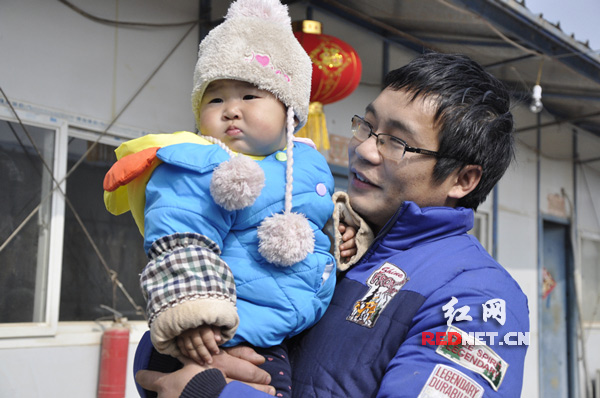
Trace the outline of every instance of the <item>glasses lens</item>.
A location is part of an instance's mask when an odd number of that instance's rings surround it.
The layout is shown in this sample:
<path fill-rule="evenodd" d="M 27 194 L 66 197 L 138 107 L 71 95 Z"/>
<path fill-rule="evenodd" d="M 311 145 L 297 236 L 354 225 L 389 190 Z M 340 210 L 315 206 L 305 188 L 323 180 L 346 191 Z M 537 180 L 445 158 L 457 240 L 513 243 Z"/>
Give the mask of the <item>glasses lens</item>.
<path fill-rule="evenodd" d="M 371 131 L 370 127 L 358 116 L 354 116 L 352 119 L 352 130 L 353 134 L 358 140 L 363 141 L 369 138 Z"/>
<path fill-rule="evenodd" d="M 405 152 L 405 143 L 401 140 L 395 137 L 385 134 L 379 134 L 377 138 L 377 147 L 381 155 L 385 158 L 397 160 L 402 160 L 404 156 Z"/>
<path fill-rule="evenodd" d="M 377 134 L 375 137 L 377 148 L 379 152 L 383 157 L 397 160 L 401 160 L 404 156 L 405 152 L 406 144 L 400 139 L 387 134 Z M 355 115 L 352 119 L 352 131 L 355 138 L 361 142 L 366 140 L 373 134 L 374 134 L 369 124 L 359 116 Z"/>

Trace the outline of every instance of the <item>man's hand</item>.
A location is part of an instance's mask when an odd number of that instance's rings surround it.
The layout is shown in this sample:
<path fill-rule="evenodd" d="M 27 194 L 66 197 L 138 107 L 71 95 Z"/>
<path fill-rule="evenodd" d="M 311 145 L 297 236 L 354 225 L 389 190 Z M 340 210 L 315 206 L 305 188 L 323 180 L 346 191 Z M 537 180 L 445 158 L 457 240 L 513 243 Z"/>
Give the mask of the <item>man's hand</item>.
<path fill-rule="evenodd" d="M 235 380 L 242 382 L 271 395 L 275 395 L 275 388 L 269 385 L 271 378 L 267 372 L 257 367 L 265 361 L 264 357 L 256 353 L 253 349 L 243 346 L 222 349 L 218 355 L 213 356 L 213 362 L 212 366 L 222 371 L 228 383 Z M 145 389 L 158 392 L 158 398 L 178 398 L 189 381 L 197 374 L 210 368 L 199 364 L 192 360 L 184 357 L 177 358 L 183 363 L 183 368 L 173 373 L 164 373 L 146 370 L 139 370 L 135 376 L 137 383 Z"/>
<path fill-rule="evenodd" d="M 178 398 L 190 380 L 197 374 L 209 368 L 208 367 L 200 365 L 194 361 L 184 357 L 178 358 L 184 365 L 182 369 L 172 373 L 164 373 L 155 371 L 143 370 L 138 371 L 135 377 L 138 384 L 147 390 L 158 392 L 158 398 Z"/>
<path fill-rule="evenodd" d="M 271 395 L 275 395 L 275 388 L 269 385 L 271 381 L 271 377 L 268 373 L 257 366 L 265 362 L 265 358 L 261 355 L 257 354 L 252 348 L 240 345 L 235 347 L 227 348 L 223 348 L 219 354 L 213 356 L 213 362 L 212 366 L 222 371 L 228 383 L 232 381 L 239 381 L 249 385 L 256 389 L 267 393 Z"/>

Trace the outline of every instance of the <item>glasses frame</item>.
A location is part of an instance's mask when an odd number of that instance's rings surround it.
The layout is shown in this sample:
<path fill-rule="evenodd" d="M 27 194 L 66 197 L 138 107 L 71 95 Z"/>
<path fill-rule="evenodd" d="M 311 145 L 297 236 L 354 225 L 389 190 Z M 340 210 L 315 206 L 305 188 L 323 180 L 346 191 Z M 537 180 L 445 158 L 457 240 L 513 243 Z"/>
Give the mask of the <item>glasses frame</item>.
<path fill-rule="evenodd" d="M 362 141 L 357 135 L 357 130 L 359 129 L 352 128 L 353 137 L 357 139 L 358 141 L 363 142 L 367 140 L 373 136 L 376 138 L 376 145 L 381 156 L 384 156 L 379 149 L 379 142 L 377 139 L 381 136 L 385 136 L 390 138 L 390 140 L 396 141 L 402 144 L 404 148 L 402 155 L 398 160 L 402 160 L 404 156 L 407 151 L 409 152 L 432 156 L 439 158 L 444 158 L 448 156 L 441 156 L 438 152 L 416 147 L 413 147 L 407 144 L 406 141 L 392 135 L 383 133 L 375 133 L 371 124 L 362 117 L 355 114 L 351 119 L 353 127 L 356 119 L 368 126 L 370 131 L 368 137 Z"/>

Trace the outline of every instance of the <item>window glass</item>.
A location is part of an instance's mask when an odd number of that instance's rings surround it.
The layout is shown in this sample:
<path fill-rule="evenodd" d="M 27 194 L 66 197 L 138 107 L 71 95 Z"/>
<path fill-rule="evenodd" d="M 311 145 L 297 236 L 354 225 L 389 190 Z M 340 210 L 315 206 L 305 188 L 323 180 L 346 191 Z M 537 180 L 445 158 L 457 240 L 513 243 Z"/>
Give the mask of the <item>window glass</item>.
<path fill-rule="evenodd" d="M 600 322 L 600 297 L 598 291 L 598 287 L 600 284 L 600 241 L 588 239 L 581 239 L 581 244 L 582 280 L 582 293 L 583 297 L 582 304 L 582 310 L 583 320 L 587 322 Z"/>
<path fill-rule="evenodd" d="M 54 163 L 54 149 L 55 131 L 26 125 L 27 132 L 17 123 L 0 120 L 0 209 L 0 293 L 0 323 L 31 322 L 46 322 L 46 313 L 47 279 L 52 177 L 51 172 L 45 168 L 42 158 L 51 170 Z"/>
<path fill-rule="evenodd" d="M 472 229 L 468 233 L 476 237 L 483 247 L 491 254 L 491 246 L 489 240 L 488 227 L 489 229 L 488 218 L 487 213 L 481 212 L 475 212 L 474 217 L 474 225 Z"/>
<path fill-rule="evenodd" d="M 332 173 L 334 180 L 334 192 L 341 191 L 347 192 L 348 184 L 348 166 L 342 166 L 330 163 L 329 162 L 329 167 Z"/>
<path fill-rule="evenodd" d="M 88 237 L 67 202 L 65 213 L 65 227 L 59 321 L 81 321 L 98 319 L 111 314 L 100 305 L 111 307 L 130 319 L 143 319 L 143 315 L 138 313 L 122 291 L 111 280 L 111 276 L 115 276 L 138 306 L 145 309 L 145 303 L 139 285 L 139 275 L 147 262 L 143 247 L 143 239 L 130 213 L 117 216 L 110 214 L 104 206 L 102 185 L 105 174 L 116 160 L 113 146 L 97 144 L 67 179 L 67 197 L 90 235 Z M 67 171 L 71 169 L 88 150 L 92 143 L 83 139 L 70 137 L 68 147 L 68 160 Z M 104 260 L 104 264 L 94 248 L 94 244 Z"/>

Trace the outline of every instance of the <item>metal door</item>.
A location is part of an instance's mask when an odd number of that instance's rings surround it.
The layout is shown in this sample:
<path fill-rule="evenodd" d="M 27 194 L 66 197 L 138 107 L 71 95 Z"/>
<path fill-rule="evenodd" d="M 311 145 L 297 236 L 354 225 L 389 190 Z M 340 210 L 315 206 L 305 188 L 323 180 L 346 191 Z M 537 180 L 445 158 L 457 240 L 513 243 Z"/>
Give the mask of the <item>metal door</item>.
<path fill-rule="evenodd" d="M 549 398 L 563 398 L 570 397 L 570 380 L 569 376 L 570 352 L 569 336 L 570 332 L 569 299 L 571 280 L 569 269 L 570 253 L 570 247 L 568 237 L 568 226 L 544 220 L 543 227 L 543 249 L 541 266 L 542 279 L 540 313 L 540 397 Z"/>

